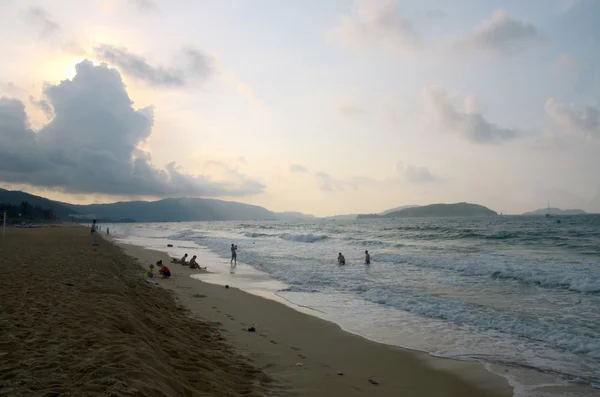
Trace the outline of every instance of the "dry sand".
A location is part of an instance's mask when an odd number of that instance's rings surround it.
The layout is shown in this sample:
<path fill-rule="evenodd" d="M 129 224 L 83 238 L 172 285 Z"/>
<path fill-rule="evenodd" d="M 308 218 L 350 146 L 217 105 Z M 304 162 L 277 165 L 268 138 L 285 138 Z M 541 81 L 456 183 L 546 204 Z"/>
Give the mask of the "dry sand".
<path fill-rule="evenodd" d="M 116 246 L 100 241 L 100 247 L 91 247 L 89 231 L 79 226 L 35 229 L 8 229 L 4 240 L 0 235 L 0 271 L 2 275 L 0 321 L 0 396 L 257 396 L 268 395 L 262 384 L 270 380 L 216 337 L 214 324 L 194 319 L 182 308 L 175 305 L 171 292 L 143 282 L 139 267 Z"/>
<path fill-rule="evenodd" d="M 189 278 L 195 271 L 181 265 L 169 264 L 174 276 L 168 280 L 159 280 L 159 287 L 145 283 L 140 265 L 168 259 L 164 253 L 128 246 L 123 247 L 138 263 L 113 244 L 100 239 L 100 247 L 90 247 L 89 230 L 77 227 L 26 229 L 8 229 L 4 240 L 0 239 L 0 270 L 5 275 L 0 291 L 0 396 L 236 396 L 240 395 L 343 396 L 511 396 L 511 390 L 504 380 L 488 373 L 478 364 L 431 358 L 424 354 L 375 343 L 343 331 L 336 325 L 296 311 L 277 302 L 251 295 L 237 289 L 208 284 Z M 246 331 L 253 325 L 257 332 Z"/>

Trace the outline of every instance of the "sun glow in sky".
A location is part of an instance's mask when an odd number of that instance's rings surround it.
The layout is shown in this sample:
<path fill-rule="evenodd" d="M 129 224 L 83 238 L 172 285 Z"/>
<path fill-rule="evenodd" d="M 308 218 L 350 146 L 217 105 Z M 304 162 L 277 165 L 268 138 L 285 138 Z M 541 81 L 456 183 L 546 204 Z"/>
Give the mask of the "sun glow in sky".
<path fill-rule="evenodd" d="M 518 213 L 546 205 L 600 212 L 600 83 L 596 77 L 600 55 L 600 2 L 592 0 L 505 1 L 359 0 L 296 3 L 271 0 L 220 2 L 117 1 L 7 0 L 0 3 L 0 44 L 8 61 L 0 63 L 0 155 L 34 151 L 47 162 L 36 171 L 18 172 L 0 161 L 0 184 L 67 201 L 88 202 L 187 195 L 228 199 L 261 205 L 273 210 L 295 210 L 321 215 L 378 211 L 402 205 L 465 201 L 483 204 L 499 212 Z M 22 107 L 27 111 L 23 123 L 37 131 L 36 144 L 23 139 L 27 129 L 18 130 L 8 117 Z M 91 170 L 67 152 L 87 152 L 104 160 Z M 58 85 L 76 76 L 76 65 L 85 65 L 79 84 Z M 91 184 L 83 170 L 97 176 Z"/>

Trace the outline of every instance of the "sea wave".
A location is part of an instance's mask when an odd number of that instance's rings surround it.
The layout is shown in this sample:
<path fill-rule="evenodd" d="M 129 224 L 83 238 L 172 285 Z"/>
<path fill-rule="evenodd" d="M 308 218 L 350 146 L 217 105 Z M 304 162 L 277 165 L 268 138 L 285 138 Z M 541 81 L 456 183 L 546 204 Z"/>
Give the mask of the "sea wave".
<path fill-rule="evenodd" d="M 489 331 L 496 331 L 514 335 L 534 341 L 545 343 L 556 348 L 576 354 L 586 356 L 595 360 L 600 359 L 600 340 L 594 337 L 592 330 L 584 326 L 578 326 L 570 322 L 564 322 L 548 317 L 529 317 L 510 312 L 500 311 L 489 307 L 437 297 L 426 293 L 403 290 L 397 291 L 379 287 L 375 287 L 363 293 L 363 298 L 374 303 L 389 306 L 417 315 L 449 321 L 458 326 L 472 326 L 480 332 Z"/>
<path fill-rule="evenodd" d="M 185 229 L 173 234 L 169 236 L 168 235 L 168 239 L 173 240 L 182 240 L 201 239 L 206 238 L 206 235 L 196 230 L 189 229 Z"/>
<path fill-rule="evenodd" d="M 316 235 L 311 233 L 307 234 L 297 234 L 285 233 L 279 235 L 279 239 L 280 238 L 284 240 L 297 242 L 308 243 L 312 243 L 328 239 L 329 237 L 325 235 Z"/>
<path fill-rule="evenodd" d="M 255 238 L 274 237 L 274 235 L 265 233 L 256 233 L 246 232 L 248 233 L 244 233 L 244 237 Z"/>
<path fill-rule="evenodd" d="M 600 293 L 600 272 L 592 270 L 591 265 L 585 266 L 581 265 L 576 268 L 566 266 L 562 267 L 542 265 L 535 265 L 529 264 L 526 269 L 521 269 L 522 264 L 498 261 L 493 263 L 485 263 L 475 260 L 448 261 L 443 259 L 426 257 L 415 257 L 411 255 L 391 253 L 372 254 L 372 259 L 376 262 L 389 262 L 401 265 L 408 265 L 425 268 L 436 269 L 453 272 L 458 275 L 468 277 L 473 276 L 486 277 L 497 280 L 508 280 L 527 285 L 534 285 L 542 288 L 557 289 L 562 289 L 580 293 L 596 294 Z"/>

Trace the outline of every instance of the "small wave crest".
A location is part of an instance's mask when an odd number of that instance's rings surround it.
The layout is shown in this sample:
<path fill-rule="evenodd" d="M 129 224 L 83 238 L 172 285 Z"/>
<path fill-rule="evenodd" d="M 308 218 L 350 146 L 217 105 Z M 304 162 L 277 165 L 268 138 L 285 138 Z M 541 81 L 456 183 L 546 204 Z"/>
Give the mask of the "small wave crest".
<path fill-rule="evenodd" d="M 195 230 L 187 229 L 188 230 L 183 230 L 169 236 L 168 237 L 169 240 L 182 240 L 201 239 L 207 237 L 202 233 L 200 232 Z"/>
<path fill-rule="evenodd" d="M 307 243 L 312 243 L 328 239 L 329 237 L 325 235 L 316 235 L 311 233 L 307 234 L 295 234 L 285 233 L 280 235 L 279 234 L 279 238 L 289 241 Z"/>
<path fill-rule="evenodd" d="M 245 238 L 246 237 L 253 238 L 258 238 L 273 237 L 273 235 L 264 233 L 254 233 L 246 232 L 248 233 L 244 233 Z"/>

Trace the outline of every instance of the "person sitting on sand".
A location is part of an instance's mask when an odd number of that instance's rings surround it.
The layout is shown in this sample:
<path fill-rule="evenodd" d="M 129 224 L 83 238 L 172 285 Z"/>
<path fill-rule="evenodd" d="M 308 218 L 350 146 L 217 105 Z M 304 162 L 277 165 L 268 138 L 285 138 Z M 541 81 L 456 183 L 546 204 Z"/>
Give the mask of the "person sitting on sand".
<path fill-rule="evenodd" d="M 145 274 L 145 277 L 149 278 L 153 278 L 154 277 L 153 268 L 154 270 L 154 265 L 152 264 L 150 264 L 148 269 Z"/>
<path fill-rule="evenodd" d="M 370 264 L 370 255 L 367 249 L 365 252 L 365 264 L 368 265 Z"/>
<path fill-rule="evenodd" d="M 179 259 L 173 258 L 172 261 L 174 263 L 178 263 L 182 265 L 186 265 L 188 264 L 186 260 L 188 256 L 188 255 L 186 252 L 182 258 L 178 260 Z"/>
<path fill-rule="evenodd" d="M 171 275 L 170 269 L 165 265 L 163 265 L 162 260 L 160 260 L 157 263 L 158 268 L 159 266 L 159 274 L 164 278 L 169 278 Z"/>
<path fill-rule="evenodd" d="M 341 251 L 338 255 L 338 261 L 339 265 L 345 265 L 345 258 L 342 254 Z"/>
<path fill-rule="evenodd" d="M 195 254 L 190 261 L 189 263 L 189 267 L 192 269 L 206 269 L 206 267 L 203 268 L 199 266 L 199 265 L 196 261 L 197 256 Z"/>

